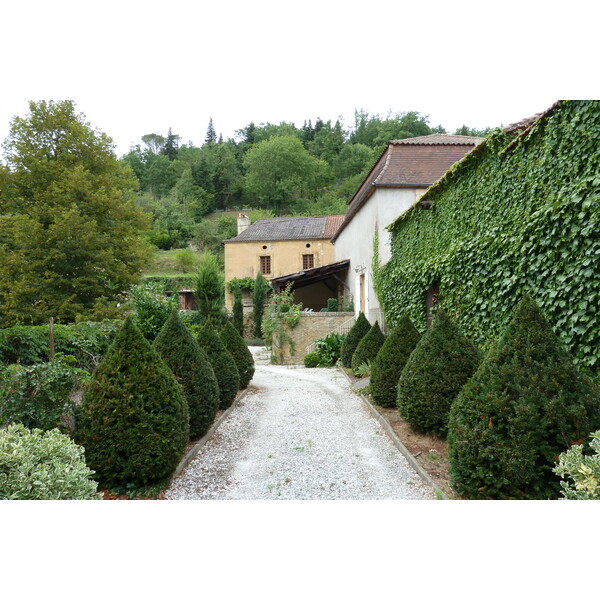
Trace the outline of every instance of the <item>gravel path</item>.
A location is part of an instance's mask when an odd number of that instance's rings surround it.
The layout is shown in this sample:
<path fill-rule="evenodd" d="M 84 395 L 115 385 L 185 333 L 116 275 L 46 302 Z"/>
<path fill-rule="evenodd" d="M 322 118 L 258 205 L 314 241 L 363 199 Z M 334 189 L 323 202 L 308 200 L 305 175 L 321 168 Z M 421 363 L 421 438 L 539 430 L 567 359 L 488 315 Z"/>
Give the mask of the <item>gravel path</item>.
<path fill-rule="evenodd" d="M 242 500 L 265 499 L 431 499 L 435 496 L 392 443 L 357 395 L 353 393 L 344 377 L 332 369 L 310 369 L 269 365 L 264 348 L 252 348 L 256 362 L 256 370 L 251 389 L 181 475 L 176 478 L 165 495 L 166 499 L 233 499 Z"/>

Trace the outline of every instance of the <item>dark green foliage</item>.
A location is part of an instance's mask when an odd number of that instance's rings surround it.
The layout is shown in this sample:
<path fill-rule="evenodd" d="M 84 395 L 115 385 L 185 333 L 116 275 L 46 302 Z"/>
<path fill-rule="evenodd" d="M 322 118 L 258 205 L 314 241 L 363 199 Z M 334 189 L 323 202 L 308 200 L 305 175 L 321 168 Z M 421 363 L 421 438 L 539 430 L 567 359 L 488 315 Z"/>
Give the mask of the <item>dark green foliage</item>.
<path fill-rule="evenodd" d="M 161 283 L 157 282 L 147 282 L 143 285 L 135 286 L 130 289 L 130 300 L 135 310 L 133 317 L 135 323 L 146 339 L 150 340 L 154 340 L 171 313 L 172 309 L 177 306 L 177 294 L 173 294 L 170 298 L 165 294 L 165 290 Z"/>
<path fill-rule="evenodd" d="M 310 352 L 305 355 L 303 360 L 305 368 L 314 368 L 320 365 L 320 355 L 316 352 Z"/>
<path fill-rule="evenodd" d="M 267 295 L 270 286 L 267 280 L 259 273 L 256 277 L 253 290 L 253 333 L 256 338 L 261 338 L 263 334 L 262 329 L 262 323 Z"/>
<path fill-rule="evenodd" d="M 212 326 L 208 325 L 203 325 L 199 326 L 194 326 L 192 330 L 195 334 L 201 346 L 206 353 L 211 364 L 219 386 L 220 397 L 219 408 L 223 410 L 229 408 L 235 398 L 237 392 L 240 388 L 240 376 L 234 358 L 224 345 Z"/>
<path fill-rule="evenodd" d="M 340 354 L 342 363 L 344 367 L 349 368 L 352 366 L 352 357 L 360 341 L 369 331 L 371 327 L 364 314 L 361 311 L 356 321 L 348 333 L 342 345 Z"/>
<path fill-rule="evenodd" d="M 455 324 L 444 312 L 440 311 L 436 314 L 431 328 L 423 335 L 408 359 L 398 381 L 398 407 L 400 414 L 414 430 L 441 435 L 445 435 L 447 428 L 449 411 L 452 403 L 463 386 L 472 375 L 479 364 L 480 357 L 477 349 L 460 331 Z"/>
<path fill-rule="evenodd" d="M 416 346 L 420 337 L 418 332 L 408 317 L 404 315 L 400 320 L 397 326 L 388 336 L 372 364 L 370 386 L 373 401 L 377 404 L 384 407 L 395 407 L 397 402 L 397 384 L 401 373 L 410 355 Z"/>
<path fill-rule="evenodd" d="M 57 354 L 52 362 L 40 363 L 28 366 L 24 366 L 16 364 L 0 368 L 0 427 L 10 423 L 21 423 L 30 429 L 37 428 L 45 431 L 55 428 L 64 429 L 73 413 L 74 401 L 71 397 L 72 392 L 81 384 L 81 380 L 90 375 L 88 372 L 73 366 L 73 357 Z"/>
<path fill-rule="evenodd" d="M 242 295 L 242 291 L 239 287 L 235 287 L 233 293 L 234 298 L 233 309 L 233 325 L 236 330 L 240 336 L 244 337 L 244 325 L 243 310 Z"/>
<path fill-rule="evenodd" d="M 352 357 L 351 365 L 354 372 L 357 369 L 362 365 L 374 360 L 383 344 L 385 341 L 385 337 L 376 321 L 364 337 L 360 340 Z"/>
<path fill-rule="evenodd" d="M 224 301 L 224 283 L 222 269 L 217 256 L 208 252 L 204 252 L 200 259 L 197 278 L 196 296 L 198 304 L 198 310 L 205 321 L 212 323 L 213 326 L 220 326 L 225 322 Z"/>
<path fill-rule="evenodd" d="M 337 298 L 329 298 L 327 301 L 327 312 L 338 312 L 338 302 Z"/>
<path fill-rule="evenodd" d="M 244 340 L 232 325 L 228 323 L 225 325 L 220 334 L 221 341 L 225 347 L 231 354 L 236 364 L 238 370 L 240 383 L 239 384 L 239 389 L 245 389 L 253 377 L 255 369 L 254 360 L 252 354 L 245 343 Z"/>
<path fill-rule="evenodd" d="M 476 372 L 459 394 L 451 409 L 448 436 L 451 484 L 458 493 L 472 498 L 519 499 L 545 499 L 558 497 L 560 491 L 559 478 L 551 472 L 560 454 L 574 444 L 580 444 L 587 439 L 590 433 L 600 427 L 600 391 L 588 378 L 580 374 L 538 307 L 531 299 L 525 298 L 521 302 L 501 337 L 490 349 Z"/>
<path fill-rule="evenodd" d="M 563 101 L 524 135 L 497 130 L 434 185 L 421 200 L 431 200 L 436 210 L 421 210 L 417 207 L 405 212 L 392 226 L 392 259 L 375 274 L 377 291 L 389 324 L 394 324 L 405 311 L 421 331 L 425 326 L 424 293 L 434 281 L 440 281 L 440 307 L 457 317 L 461 329 L 475 341 L 484 344 L 492 337 L 497 338 L 512 316 L 515 300 L 525 293 L 535 299 L 577 364 L 597 378 L 600 374 L 600 290 L 597 265 L 600 252 L 600 196 L 598 188 L 600 123 L 600 100 Z"/>
<path fill-rule="evenodd" d="M 207 432 L 214 420 L 219 404 L 219 390 L 216 378 L 209 360 L 205 352 L 179 317 L 178 311 L 174 309 L 171 315 L 154 341 L 154 347 L 169 367 L 182 387 L 184 395 L 188 403 L 190 422 L 190 438 L 199 438 Z"/>
<path fill-rule="evenodd" d="M 314 346 L 319 359 L 319 365 L 325 367 L 330 367 L 336 364 L 340 358 L 341 348 L 345 338 L 345 335 L 334 333 L 332 333 L 324 338 L 315 341 Z"/>
<path fill-rule="evenodd" d="M 170 370 L 130 318 L 128 317 L 103 360 L 94 372 L 77 414 L 76 440 L 85 447 L 87 465 L 96 471 L 96 476 L 101 486 L 130 485 L 141 486 L 165 478 L 174 471 L 185 449 L 189 436 L 189 411 L 180 386 Z"/>
<path fill-rule="evenodd" d="M 54 325 L 55 352 L 74 357 L 75 361 L 74 365 L 80 368 L 92 370 L 96 366 L 111 344 L 117 332 L 122 325 L 122 321 L 104 321 L 99 323 L 83 322 L 71 325 Z M 19 363 L 21 366 L 49 362 L 49 325 L 29 326 L 18 325 L 7 329 L 0 330 L 0 363 L 9 364 Z"/>

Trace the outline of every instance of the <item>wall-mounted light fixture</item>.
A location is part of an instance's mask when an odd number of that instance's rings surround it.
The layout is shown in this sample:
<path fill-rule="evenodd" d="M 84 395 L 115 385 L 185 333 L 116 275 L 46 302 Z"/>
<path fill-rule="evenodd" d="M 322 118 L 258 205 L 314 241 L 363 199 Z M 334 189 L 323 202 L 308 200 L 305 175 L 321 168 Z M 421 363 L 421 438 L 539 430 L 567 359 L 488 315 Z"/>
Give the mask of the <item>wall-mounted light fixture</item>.
<path fill-rule="evenodd" d="M 354 269 L 355 273 L 357 273 L 365 269 L 365 267 L 361 265 L 357 265 Z"/>

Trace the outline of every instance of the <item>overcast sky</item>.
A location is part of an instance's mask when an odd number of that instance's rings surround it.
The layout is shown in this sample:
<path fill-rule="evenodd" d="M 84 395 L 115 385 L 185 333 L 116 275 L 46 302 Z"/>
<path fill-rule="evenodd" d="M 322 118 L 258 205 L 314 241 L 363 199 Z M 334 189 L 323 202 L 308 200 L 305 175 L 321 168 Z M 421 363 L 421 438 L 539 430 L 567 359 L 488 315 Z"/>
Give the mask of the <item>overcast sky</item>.
<path fill-rule="evenodd" d="M 2 8 L 0 47 L 2 54 L 2 91 L 0 95 L 0 139 L 5 140 L 12 117 L 28 113 L 28 100 L 72 99 L 91 124 L 114 138 L 120 155 L 147 133 L 166 134 L 169 127 L 185 141 L 202 144 L 210 116 L 225 139 L 249 123 L 289 121 L 301 126 L 305 119 L 343 119 L 346 126 L 352 125 L 355 108 L 379 115 L 415 110 L 451 131 L 464 124 L 474 127 L 505 125 L 544 110 L 557 99 L 598 97 L 598 45 L 591 1 L 530 3 L 507 0 L 491 11 L 486 2 L 445 1 L 411 2 L 381 0 L 376 2 L 309 0 L 297 3 L 265 0 L 208 2 L 185 0 L 164 2 L 129 0 L 94 2 L 25 0 Z"/>

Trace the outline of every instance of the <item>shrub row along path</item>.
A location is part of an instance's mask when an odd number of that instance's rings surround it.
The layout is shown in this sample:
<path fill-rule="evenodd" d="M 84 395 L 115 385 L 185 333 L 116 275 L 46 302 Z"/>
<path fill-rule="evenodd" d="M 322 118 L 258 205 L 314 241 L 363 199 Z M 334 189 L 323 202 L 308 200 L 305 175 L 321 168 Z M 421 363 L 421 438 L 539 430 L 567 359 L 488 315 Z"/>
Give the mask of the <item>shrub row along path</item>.
<path fill-rule="evenodd" d="M 358 396 L 351 391 L 344 377 L 333 369 L 310 369 L 270 365 L 265 348 L 253 347 L 257 369 L 249 391 L 185 470 L 174 481 L 165 494 L 165 499 L 213 499 L 217 500 L 290 499 L 431 499 L 435 496 L 393 444 Z"/>

